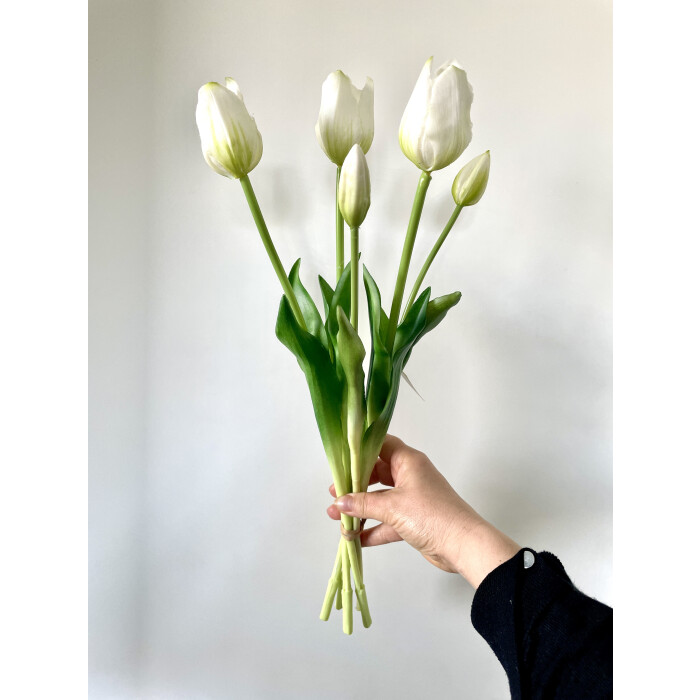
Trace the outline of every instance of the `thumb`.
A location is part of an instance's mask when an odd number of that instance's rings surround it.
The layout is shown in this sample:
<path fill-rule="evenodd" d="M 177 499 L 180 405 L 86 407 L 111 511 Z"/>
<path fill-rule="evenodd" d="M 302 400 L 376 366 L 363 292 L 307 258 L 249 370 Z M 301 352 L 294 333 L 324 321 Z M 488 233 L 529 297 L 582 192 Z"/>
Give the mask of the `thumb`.
<path fill-rule="evenodd" d="M 334 504 L 340 512 L 352 516 L 362 518 L 368 518 L 384 522 L 388 520 L 390 516 L 391 510 L 389 506 L 389 490 L 382 490 L 382 491 L 350 493 L 336 499 Z"/>

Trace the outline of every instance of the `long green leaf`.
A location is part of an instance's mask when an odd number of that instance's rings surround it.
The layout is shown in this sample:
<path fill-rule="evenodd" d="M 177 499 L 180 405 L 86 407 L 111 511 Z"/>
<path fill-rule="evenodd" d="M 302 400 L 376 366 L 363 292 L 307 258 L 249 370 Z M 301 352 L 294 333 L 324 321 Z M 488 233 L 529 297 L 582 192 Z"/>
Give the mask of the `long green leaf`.
<path fill-rule="evenodd" d="M 427 310 L 431 289 L 429 286 L 421 294 L 410 309 L 405 319 L 397 328 L 394 345 L 394 361 L 401 352 L 408 352 L 413 345 L 418 340 L 426 325 L 427 319 Z"/>
<path fill-rule="evenodd" d="M 330 305 L 333 297 L 334 291 L 333 287 L 320 275 L 318 276 L 319 284 L 323 298 L 325 319 L 329 318 L 328 317 Z"/>
<path fill-rule="evenodd" d="M 367 460 L 365 469 L 369 469 L 369 461 L 377 455 L 388 430 L 395 406 L 400 386 L 402 370 L 406 356 L 417 341 L 426 324 L 427 307 L 431 288 L 427 288 L 414 303 L 404 321 L 398 328 L 395 337 L 395 348 L 391 361 L 391 371 L 388 395 L 380 412 L 365 431 L 363 442 L 363 450 Z M 369 476 L 365 471 L 365 478 Z"/>
<path fill-rule="evenodd" d="M 301 260 L 300 257 L 293 265 L 289 274 L 289 279 L 296 298 L 309 333 L 318 338 L 327 349 L 328 346 L 328 337 L 323 322 L 316 306 L 311 296 L 301 282 L 299 272 Z"/>
<path fill-rule="evenodd" d="M 350 316 L 351 292 L 350 266 L 349 262 L 341 276 L 329 302 L 326 317 L 325 326 L 326 332 L 330 342 L 330 352 L 333 358 L 337 355 L 337 342 L 338 326 L 337 309 L 342 308 L 346 316 Z M 336 370 L 340 378 L 341 372 L 340 367 L 336 366 Z"/>
<path fill-rule="evenodd" d="M 281 298 L 275 331 L 278 338 L 295 356 L 306 378 L 320 435 L 332 469 L 342 469 L 343 428 L 342 423 L 343 397 L 343 387 L 327 350 L 319 339 L 301 328 L 294 317 L 286 297 Z"/>
<path fill-rule="evenodd" d="M 337 335 L 338 329 L 337 308 L 340 306 L 348 317 L 350 316 L 351 294 L 350 264 L 348 263 L 343 272 L 334 291 L 330 301 L 326 321 L 326 329 L 330 337 L 334 339 Z"/>
<path fill-rule="evenodd" d="M 367 267 L 363 266 L 363 275 L 368 305 L 370 327 L 372 338 L 372 345 L 369 363 L 367 385 L 367 425 L 372 424 L 384 406 L 389 393 L 391 376 L 391 359 L 384 342 L 388 319 L 381 306 L 381 296 L 378 288 Z"/>
<path fill-rule="evenodd" d="M 362 342 L 355 329 L 349 321 L 341 306 L 337 306 L 337 313 L 339 329 L 337 337 L 337 359 L 342 368 L 344 391 L 343 395 L 344 413 L 346 421 L 347 436 L 353 491 L 361 488 L 363 472 L 362 457 L 362 442 L 365 424 L 366 408 L 364 389 L 364 373 L 362 364 L 365 356 L 365 350 Z"/>
<path fill-rule="evenodd" d="M 426 315 L 426 323 L 424 328 L 414 343 L 414 347 L 420 339 L 436 327 L 445 317 L 448 311 L 460 301 L 461 297 L 461 292 L 455 292 L 450 294 L 435 298 L 428 303 Z M 406 354 L 404 361 L 404 367 L 408 363 L 412 350 Z"/>

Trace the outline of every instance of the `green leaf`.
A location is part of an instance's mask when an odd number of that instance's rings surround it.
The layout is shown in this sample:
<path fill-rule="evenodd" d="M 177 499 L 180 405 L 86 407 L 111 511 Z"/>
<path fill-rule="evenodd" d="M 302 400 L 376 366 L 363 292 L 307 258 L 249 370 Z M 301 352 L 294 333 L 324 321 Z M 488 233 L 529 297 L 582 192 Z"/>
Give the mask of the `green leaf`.
<path fill-rule="evenodd" d="M 337 353 L 337 339 L 338 328 L 337 309 L 341 307 L 347 316 L 350 316 L 351 293 L 350 265 L 349 262 L 340 277 L 336 288 L 333 292 L 328 303 L 328 308 L 326 314 L 325 329 L 330 342 L 329 352 L 333 358 Z M 340 368 L 336 368 L 339 373 Z"/>
<path fill-rule="evenodd" d="M 329 310 L 333 295 L 334 290 L 326 280 L 320 275 L 318 276 L 319 284 L 323 298 L 325 319 L 328 319 Z"/>
<path fill-rule="evenodd" d="M 384 406 L 389 393 L 391 374 L 391 360 L 384 342 L 388 319 L 381 306 L 381 296 L 378 288 L 367 267 L 363 265 L 363 275 L 368 305 L 370 327 L 372 338 L 372 346 L 369 363 L 367 386 L 367 421 L 368 425 L 374 421 Z"/>
<path fill-rule="evenodd" d="M 337 358 L 342 369 L 344 390 L 343 398 L 344 402 L 344 413 L 346 420 L 347 434 L 353 490 L 360 489 L 364 470 L 362 463 L 362 442 L 365 424 L 366 408 L 364 389 L 364 373 L 362 365 L 366 353 L 362 342 L 355 329 L 348 320 L 344 310 L 339 305 L 337 312 L 339 329 L 337 337 Z"/>
<path fill-rule="evenodd" d="M 301 282 L 299 274 L 301 259 L 299 258 L 293 265 L 289 274 L 289 279 L 308 330 L 314 336 L 320 340 L 324 347 L 328 348 L 328 337 L 322 319 L 312 298 Z"/>
<path fill-rule="evenodd" d="M 389 323 L 389 319 L 387 315 L 384 310 L 380 308 L 380 334 L 381 338 L 385 340 L 387 335 Z"/>
<path fill-rule="evenodd" d="M 448 311 L 460 301 L 462 294 L 458 291 L 450 294 L 435 298 L 428 303 L 426 317 L 426 325 L 419 338 L 421 338 L 436 327 L 445 317 Z"/>
<path fill-rule="evenodd" d="M 460 301 L 461 297 L 461 292 L 456 292 L 433 299 L 428 303 L 426 317 L 426 323 L 424 328 L 414 343 L 414 346 L 423 337 L 437 326 L 445 317 L 448 311 Z M 408 352 L 404 360 L 404 368 L 407 363 L 411 355 L 411 351 Z"/>
<path fill-rule="evenodd" d="M 363 448 L 367 456 L 378 454 L 379 450 L 388 430 L 395 406 L 400 386 L 402 370 L 406 356 L 417 341 L 425 327 L 430 289 L 429 287 L 420 296 L 411 308 L 403 323 L 397 328 L 395 347 L 391 360 L 391 371 L 388 394 L 380 413 L 370 424 L 365 433 L 363 440 Z"/>
<path fill-rule="evenodd" d="M 295 356 L 306 378 L 318 427 L 331 468 L 342 468 L 343 427 L 342 422 L 343 398 L 343 387 L 327 350 L 318 338 L 300 327 L 296 320 L 286 297 L 282 297 L 280 304 L 275 331 L 278 338 Z"/>
<path fill-rule="evenodd" d="M 326 321 L 326 329 L 330 337 L 335 341 L 338 331 L 337 308 L 340 306 L 348 317 L 350 315 L 351 293 L 350 264 L 348 263 L 343 272 L 334 291 L 330 301 Z"/>
<path fill-rule="evenodd" d="M 407 347 L 409 349 L 417 340 L 425 327 L 427 319 L 427 308 L 431 290 L 428 286 L 414 303 L 403 321 L 397 328 L 394 344 L 394 358 Z"/>

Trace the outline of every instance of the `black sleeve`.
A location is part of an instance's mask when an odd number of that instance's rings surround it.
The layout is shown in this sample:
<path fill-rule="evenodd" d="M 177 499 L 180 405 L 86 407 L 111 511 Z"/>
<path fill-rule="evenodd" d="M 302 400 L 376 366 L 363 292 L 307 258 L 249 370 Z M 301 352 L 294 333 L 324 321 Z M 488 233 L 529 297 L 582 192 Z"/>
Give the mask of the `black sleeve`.
<path fill-rule="evenodd" d="M 560 561 L 551 553 L 522 549 L 515 556 L 492 571 L 480 584 L 473 599 L 471 617 L 474 627 L 488 643 L 505 669 L 513 700 L 561 698 L 567 700 L 612 698 L 612 609 L 580 592 L 572 583 Z M 525 552 L 528 559 L 529 568 L 525 568 Z"/>

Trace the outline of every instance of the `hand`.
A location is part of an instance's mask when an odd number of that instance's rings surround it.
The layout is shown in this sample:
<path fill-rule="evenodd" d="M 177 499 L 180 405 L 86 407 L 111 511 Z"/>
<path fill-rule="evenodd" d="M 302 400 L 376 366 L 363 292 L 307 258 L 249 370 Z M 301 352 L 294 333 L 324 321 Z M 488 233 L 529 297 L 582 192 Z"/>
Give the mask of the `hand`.
<path fill-rule="evenodd" d="M 426 455 L 410 447 L 394 436 L 387 435 L 370 479 L 370 484 L 380 483 L 393 488 L 373 492 L 348 494 L 338 499 L 326 510 L 332 519 L 339 520 L 341 512 L 357 517 L 379 520 L 380 524 L 362 531 L 361 541 L 363 548 L 403 540 L 420 552 L 430 563 L 447 572 L 460 573 L 476 588 L 489 572 L 518 552 L 520 547 L 485 520 L 455 492 Z M 331 485 L 330 492 L 335 497 L 335 489 Z"/>

